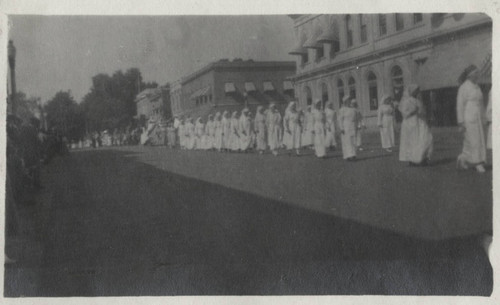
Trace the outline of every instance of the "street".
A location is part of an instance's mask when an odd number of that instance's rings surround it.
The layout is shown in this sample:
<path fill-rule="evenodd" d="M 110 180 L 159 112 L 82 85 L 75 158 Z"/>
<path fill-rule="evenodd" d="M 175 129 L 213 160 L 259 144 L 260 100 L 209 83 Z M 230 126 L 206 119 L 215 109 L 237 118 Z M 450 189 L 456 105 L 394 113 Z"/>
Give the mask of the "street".
<path fill-rule="evenodd" d="M 244 154 L 172 150 L 165 147 L 131 146 L 72 151 L 69 156 L 56 158 L 42 173 L 43 189 L 33 197 L 34 205 L 22 207 L 19 214 L 25 227 L 17 247 L 22 249 L 18 262 L 5 267 L 5 296 L 119 296 L 176 295 L 305 295 L 348 294 L 445 295 L 490 295 L 493 286 L 492 269 L 481 243 L 483 236 L 492 230 L 492 176 L 491 167 L 483 176 L 472 171 L 456 172 L 455 158 L 460 149 L 460 142 L 448 129 L 434 131 L 436 145 L 432 167 L 413 168 L 399 162 L 397 152 L 390 154 L 380 149 L 378 134 L 367 136 L 358 162 L 343 162 L 340 151 L 330 152 L 326 160 L 316 159 L 309 150 L 301 156 Z"/>

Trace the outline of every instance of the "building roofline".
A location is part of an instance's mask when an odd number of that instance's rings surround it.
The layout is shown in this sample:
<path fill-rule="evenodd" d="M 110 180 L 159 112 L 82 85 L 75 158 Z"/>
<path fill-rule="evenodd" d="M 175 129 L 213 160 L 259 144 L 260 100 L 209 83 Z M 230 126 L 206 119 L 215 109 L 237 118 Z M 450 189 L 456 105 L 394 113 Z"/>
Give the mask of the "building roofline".
<path fill-rule="evenodd" d="M 239 60 L 235 60 L 231 61 L 227 60 L 218 60 L 220 61 L 213 62 L 198 70 L 184 77 L 180 80 L 181 86 L 192 80 L 212 70 L 218 69 L 233 68 L 265 68 L 276 67 L 276 66 L 284 68 L 296 68 L 296 61 L 261 61 L 245 60 L 247 61 Z"/>

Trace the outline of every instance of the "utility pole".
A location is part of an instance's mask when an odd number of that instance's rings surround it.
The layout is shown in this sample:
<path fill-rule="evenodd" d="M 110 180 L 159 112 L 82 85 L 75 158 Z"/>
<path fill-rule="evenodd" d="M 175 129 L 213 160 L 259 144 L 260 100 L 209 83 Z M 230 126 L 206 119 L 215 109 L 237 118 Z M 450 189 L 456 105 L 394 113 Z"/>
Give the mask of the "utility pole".
<path fill-rule="evenodd" d="M 13 40 L 9 40 L 8 49 L 8 58 L 10 71 L 11 85 L 11 95 L 10 99 L 11 107 L 11 111 L 13 115 L 16 115 L 16 94 L 17 96 L 16 89 L 15 67 L 16 51 L 16 49 L 13 44 Z"/>

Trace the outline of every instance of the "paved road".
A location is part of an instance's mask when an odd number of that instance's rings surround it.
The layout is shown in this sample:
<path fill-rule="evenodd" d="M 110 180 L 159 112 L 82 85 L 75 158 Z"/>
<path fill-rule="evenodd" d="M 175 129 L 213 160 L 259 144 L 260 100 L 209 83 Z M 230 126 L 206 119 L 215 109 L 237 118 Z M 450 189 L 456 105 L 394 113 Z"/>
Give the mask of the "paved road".
<path fill-rule="evenodd" d="M 309 155 L 297 157 L 245 154 L 221 154 L 213 152 L 175 151 L 160 147 L 126 147 L 72 152 L 70 156 L 57 159 L 44 170 L 45 189 L 34 198 L 36 205 L 23 208 L 21 214 L 26 224 L 22 255 L 18 263 L 5 267 L 5 296 L 191 295 L 404 294 L 490 295 L 492 288 L 492 270 L 481 244 L 482 235 L 491 232 L 491 172 L 481 175 L 471 172 L 455 172 L 453 161 L 459 145 L 445 134 L 437 134 L 441 146 L 436 147 L 435 166 L 427 168 L 410 168 L 397 162 L 397 155 L 383 154 L 370 139 L 358 163 L 345 163 L 335 151 L 324 161 Z"/>

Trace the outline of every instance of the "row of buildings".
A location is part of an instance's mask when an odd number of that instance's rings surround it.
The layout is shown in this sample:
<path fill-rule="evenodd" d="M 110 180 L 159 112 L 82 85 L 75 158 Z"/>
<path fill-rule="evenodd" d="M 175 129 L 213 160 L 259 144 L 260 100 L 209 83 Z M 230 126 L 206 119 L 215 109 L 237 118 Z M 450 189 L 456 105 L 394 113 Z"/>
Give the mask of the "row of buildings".
<path fill-rule="evenodd" d="M 289 15 L 293 19 L 296 44 L 288 52 L 295 57 L 295 62 L 284 61 L 264 62 L 237 59 L 216 61 L 160 90 L 169 90 L 163 101 L 168 116 L 181 115 L 201 116 L 223 110 L 240 110 L 243 105 L 253 108 L 273 102 L 284 107 L 289 100 L 296 99 L 302 108 L 312 104 L 313 100 L 332 101 L 337 109 L 341 106 L 342 97 L 346 94 L 356 98 L 368 126 L 375 126 L 379 99 L 385 93 L 390 93 L 400 100 L 405 85 L 416 83 L 421 86 L 430 119 L 437 125 L 452 125 L 456 124 L 455 101 L 458 85 L 457 79 L 465 67 L 473 63 L 482 70 L 481 84 L 485 94 L 491 86 L 492 18 L 480 13 L 457 14 L 439 13 L 428 14 L 416 13 L 395 14 Z M 159 107 L 143 110 L 150 115 Z"/>

